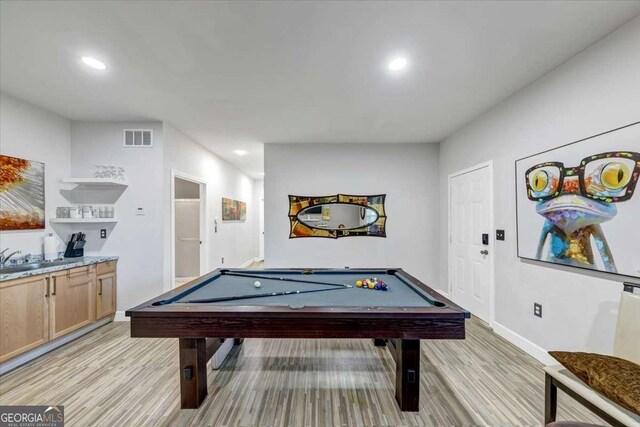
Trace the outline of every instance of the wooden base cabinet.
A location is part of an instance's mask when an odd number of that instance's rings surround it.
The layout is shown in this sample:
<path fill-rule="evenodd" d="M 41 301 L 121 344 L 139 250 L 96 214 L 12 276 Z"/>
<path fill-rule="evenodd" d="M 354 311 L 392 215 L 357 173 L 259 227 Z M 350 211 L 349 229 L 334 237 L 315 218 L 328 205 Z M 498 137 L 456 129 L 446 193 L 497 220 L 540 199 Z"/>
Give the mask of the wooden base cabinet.
<path fill-rule="evenodd" d="M 115 314 L 116 308 L 116 260 L 75 268 L 30 277 L 0 282 L 0 364 L 21 354 L 34 349 L 50 341 L 91 324 L 96 321 Z"/>
<path fill-rule="evenodd" d="M 95 271 L 93 266 L 87 266 L 51 273 L 50 322 L 50 339 L 53 339 L 88 325 L 95 321 Z"/>
<path fill-rule="evenodd" d="M 96 285 L 96 320 L 115 314 L 116 310 L 116 295 L 117 281 L 116 272 L 117 260 L 96 264 L 96 271 L 97 276 Z"/>
<path fill-rule="evenodd" d="M 0 283 L 0 363 L 10 359 L 20 354 L 35 348 L 49 341 L 49 275 L 40 275 Z"/>

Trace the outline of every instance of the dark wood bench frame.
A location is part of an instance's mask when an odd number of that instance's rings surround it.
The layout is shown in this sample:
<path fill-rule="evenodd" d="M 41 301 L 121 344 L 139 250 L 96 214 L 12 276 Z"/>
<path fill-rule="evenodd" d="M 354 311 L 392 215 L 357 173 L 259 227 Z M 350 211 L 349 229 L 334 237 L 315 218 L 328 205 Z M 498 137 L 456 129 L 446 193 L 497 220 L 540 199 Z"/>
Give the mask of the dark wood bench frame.
<path fill-rule="evenodd" d="M 557 403 L 557 389 L 561 390 L 608 423 L 615 427 L 626 427 L 625 425 L 580 395 L 575 392 L 564 384 L 556 379 L 548 373 L 545 373 L 545 425 L 556 421 Z"/>

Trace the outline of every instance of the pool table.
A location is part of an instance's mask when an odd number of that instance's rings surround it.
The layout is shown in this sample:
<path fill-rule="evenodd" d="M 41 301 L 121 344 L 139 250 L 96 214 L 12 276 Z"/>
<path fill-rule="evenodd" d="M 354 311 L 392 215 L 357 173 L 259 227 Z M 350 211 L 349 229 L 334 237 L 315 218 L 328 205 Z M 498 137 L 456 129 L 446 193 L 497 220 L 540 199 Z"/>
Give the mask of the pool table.
<path fill-rule="evenodd" d="M 131 317 L 131 337 L 179 338 L 181 398 L 181 408 L 198 408 L 207 394 L 206 363 L 225 339 L 234 339 L 234 344 L 241 345 L 243 338 L 371 338 L 376 346 L 388 346 L 396 362 L 396 399 L 402 411 L 419 411 L 420 339 L 465 339 L 465 320 L 471 315 L 398 267 L 366 269 L 219 269 L 127 311 L 126 315 Z M 374 277 L 388 285 L 386 291 L 355 287 L 357 280 Z"/>

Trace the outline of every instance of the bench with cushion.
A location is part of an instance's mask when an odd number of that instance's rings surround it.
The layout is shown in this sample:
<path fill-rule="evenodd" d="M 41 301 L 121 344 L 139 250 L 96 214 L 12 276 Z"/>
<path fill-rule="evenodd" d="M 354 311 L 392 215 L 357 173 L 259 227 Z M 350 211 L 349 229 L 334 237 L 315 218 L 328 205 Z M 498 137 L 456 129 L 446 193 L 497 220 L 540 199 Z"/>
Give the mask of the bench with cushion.
<path fill-rule="evenodd" d="M 640 404 L 639 386 L 640 382 L 639 366 L 640 362 L 640 295 L 632 293 L 633 287 L 627 286 L 632 292 L 622 292 L 614 345 L 614 357 L 582 353 L 555 352 L 551 352 L 552 356 L 556 357 L 567 365 L 548 366 L 544 367 L 545 375 L 545 423 L 554 425 L 557 406 L 557 389 L 560 389 L 610 424 L 614 426 L 640 427 L 640 412 L 638 408 Z M 566 368 L 570 367 L 580 378 Z M 568 425 L 555 423 L 557 425 Z"/>

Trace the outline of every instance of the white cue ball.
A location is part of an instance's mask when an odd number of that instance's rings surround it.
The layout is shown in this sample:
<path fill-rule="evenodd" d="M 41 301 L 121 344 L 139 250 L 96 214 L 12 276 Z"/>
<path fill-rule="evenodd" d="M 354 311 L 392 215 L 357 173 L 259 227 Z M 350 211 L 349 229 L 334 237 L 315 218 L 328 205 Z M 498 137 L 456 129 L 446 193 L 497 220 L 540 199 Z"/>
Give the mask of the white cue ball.
<path fill-rule="evenodd" d="M 261 282 L 256 280 L 254 283 L 254 287 L 258 288 L 261 287 Z"/>

